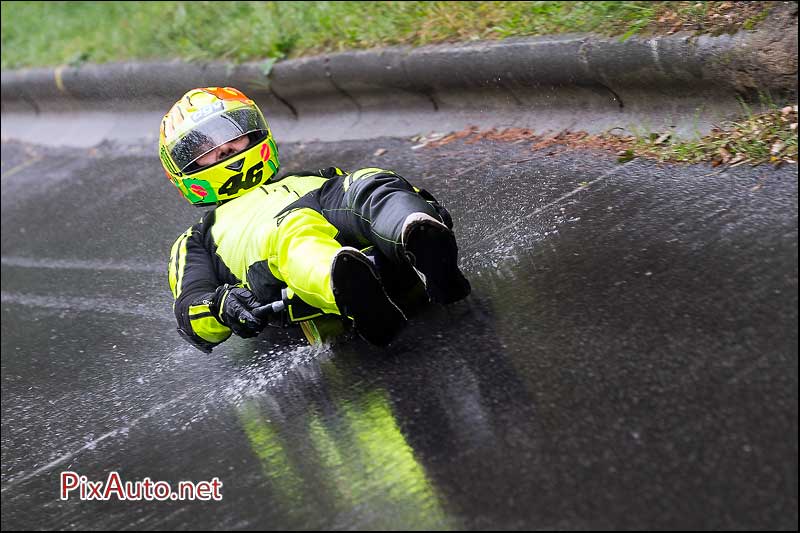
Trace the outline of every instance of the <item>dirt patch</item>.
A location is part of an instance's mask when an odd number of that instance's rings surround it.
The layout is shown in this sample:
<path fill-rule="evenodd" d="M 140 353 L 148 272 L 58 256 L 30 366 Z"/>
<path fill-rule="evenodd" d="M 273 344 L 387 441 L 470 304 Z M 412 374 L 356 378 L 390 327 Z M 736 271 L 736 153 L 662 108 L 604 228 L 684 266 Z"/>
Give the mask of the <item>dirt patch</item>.
<path fill-rule="evenodd" d="M 753 32 L 741 32 L 732 37 L 740 42 L 735 52 L 721 53 L 717 60 L 709 65 L 709 71 L 721 79 L 731 79 L 736 89 L 746 97 L 751 97 L 759 93 L 763 87 L 784 87 L 783 92 L 772 97 L 795 99 L 797 94 L 798 52 L 798 2 L 771 2 L 766 19 L 758 24 L 758 30 Z M 745 12 L 749 10 L 748 5 L 737 8 Z M 735 4 L 751 4 L 748 2 L 735 2 Z"/>
<path fill-rule="evenodd" d="M 719 35 L 725 33 L 735 33 L 741 29 L 752 30 L 775 9 L 781 9 L 786 2 L 768 1 L 724 1 L 722 2 L 678 2 L 662 5 L 658 10 L 652 22 L 642 30 L 642 34 L 671 34 L 684 31 L 688 32 L 709 33 L 713 35 Z"/>

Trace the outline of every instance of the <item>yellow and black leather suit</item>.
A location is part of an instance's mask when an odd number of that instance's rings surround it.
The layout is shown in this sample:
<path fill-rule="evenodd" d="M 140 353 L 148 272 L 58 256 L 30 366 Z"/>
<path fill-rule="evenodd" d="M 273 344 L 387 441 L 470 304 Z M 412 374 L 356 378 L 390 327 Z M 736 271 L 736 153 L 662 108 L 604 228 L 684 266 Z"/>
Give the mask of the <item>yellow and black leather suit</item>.
<path fill-rule="evenodd" d="M 271 181 L 244 195 L 214 208 L 178 238 L 172 247 L 168 273 L 179 333 L 195 346 L 206 352 L 231 336 L 231 330 L 217 319 L 210 306 L 215 290 L 222 284 L 240 285 L 250 289 L 260 302 L 265 304 L 288 297 L 287 316 L 289 322 L 299 323 L 321 315 L 340 315 L 331 285 L 331 260 L 342 246 L 373 247 L 389 261 L 401 266 L 405 260 L 400 243 L 401 225 L 408 214 L 421 211 L 436 217 L 452 228 L 451 216 L 428 192 L 414 187 L 394 172 L 375 168 L 362 169 L 350 174 L 334 167 L 317 171 L 291 173 L 276 181 Z"/>

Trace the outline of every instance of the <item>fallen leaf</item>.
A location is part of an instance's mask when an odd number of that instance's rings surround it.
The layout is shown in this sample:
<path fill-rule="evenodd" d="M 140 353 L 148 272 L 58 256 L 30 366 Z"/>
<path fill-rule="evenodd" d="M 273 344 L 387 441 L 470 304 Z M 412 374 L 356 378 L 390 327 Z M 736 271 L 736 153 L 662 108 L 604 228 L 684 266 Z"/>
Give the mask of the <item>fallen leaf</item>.
<path fill-rule="evenodd" d="M 387 151 L 388 150 L 384 148 L 380 148 L 374 152 L 374 156 L 377 157 L 378 157 L 386 153 Z"/>
<path fill-rule="evenodd" d="M 671 134 L 670 132 L 665 132 L 667 133 L 664 133 L 655 140 L 653 144 L 658 145 L 670 138 Z"/>
<path fill-rule="evenodd" d="M 778 154 L 784 149 L 785 145 L 782 141 L 777 141 L 772 145 L 771 150 L 771 154 L 776 155 L 774 154 Z"/>

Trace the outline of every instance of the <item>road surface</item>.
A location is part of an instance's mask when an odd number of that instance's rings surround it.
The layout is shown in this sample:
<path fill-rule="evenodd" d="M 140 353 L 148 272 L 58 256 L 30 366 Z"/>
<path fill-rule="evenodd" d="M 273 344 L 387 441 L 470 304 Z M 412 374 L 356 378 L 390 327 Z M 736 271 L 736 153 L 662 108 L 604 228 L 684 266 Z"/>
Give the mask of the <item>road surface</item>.
<path fill-rule="evenodd" d="M 92 149 L 45 148 L 5 139 L 2 145 L 2 527 L 48 529 L 695 529 L 797 529 L 798 450 L 797 168 L 674 166 L 638 160 L 619 165 L 613 155 L 590 151 L 530 150 L 529 145 L 489 142 L 418 148 L 412 140 L 384 138 L 371 141 L 280 145 L 283 169 L 380 167 L 392 169 L 435 194 L 452 212 L 461 249 L 461 263 L 475 290 L 467 301 L 427 310 L 388 349 L 374 349 L 359 341 L 317 350 L 278 330 L 256 339 L 233 338 L 207 356 L 188 345 L 176 334 L 165 267 L 173 240 L 201 215 L 185 203 L 165 178 L 152 141 L 123 146 L 108 143 Z M 124 480 L 221 480 L 222 502 L 110 502 L 59 500 L 59 473 L 70 470 L 98 482 L 116 470 Z"/>

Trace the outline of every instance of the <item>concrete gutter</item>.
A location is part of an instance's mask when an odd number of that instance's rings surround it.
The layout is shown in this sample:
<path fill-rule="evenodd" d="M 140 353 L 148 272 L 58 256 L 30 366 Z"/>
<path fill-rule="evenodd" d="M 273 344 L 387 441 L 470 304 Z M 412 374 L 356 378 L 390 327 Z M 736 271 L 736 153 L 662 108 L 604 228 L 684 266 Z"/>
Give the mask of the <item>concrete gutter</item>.
<path fill-rule="evenodd" d="M 284 141 L 356 139 L 458 130 L 469 125 L 484 127 L 528 127 L 541 131 L 569 128 L 595 132 L 615 128 L 650 132 L 671 128 L 684 137 L 707 130 L 712 124 L 741 112 L 741 100 L 756 102 L 760 92 L 777 100 L 797 97 L 797 28 L 796 13 L 786 32 L 743 32 L 715 37 L 678 35 L 626 40 L 585 35 L 570 35 L 412 48 L 401 47 L 318 56 L 280 62 L 268 70 L 264 61 L 244 64 L 167 62 L 94 65 L 2 72 L 2 137 L 87 147 L 105 140 L 155 139 L 161 115 L 188 89 L 200 86 L 230 85 L 240 89 L 260 103 L 277 136 Z"/>

